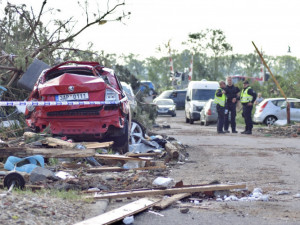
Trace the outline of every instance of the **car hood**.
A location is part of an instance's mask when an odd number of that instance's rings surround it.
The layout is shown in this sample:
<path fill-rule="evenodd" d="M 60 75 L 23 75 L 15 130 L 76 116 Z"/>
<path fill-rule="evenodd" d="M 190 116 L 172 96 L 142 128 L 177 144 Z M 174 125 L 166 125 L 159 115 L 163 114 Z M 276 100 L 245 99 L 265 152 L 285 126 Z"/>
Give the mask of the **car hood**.
<path fill-rule="evenodd" d="M 56 78 L 50 80 L 38 86 L 41 95 L 64 94 L 70 94 L 69 87 L 72 86 L 74 87 L 74 91 L 71 93 L 76 93 L 87 92 L 103 90 L 105 89 L 107 85 L 101 77 L 91 76 L 86 76 L 66 73 Z"/>

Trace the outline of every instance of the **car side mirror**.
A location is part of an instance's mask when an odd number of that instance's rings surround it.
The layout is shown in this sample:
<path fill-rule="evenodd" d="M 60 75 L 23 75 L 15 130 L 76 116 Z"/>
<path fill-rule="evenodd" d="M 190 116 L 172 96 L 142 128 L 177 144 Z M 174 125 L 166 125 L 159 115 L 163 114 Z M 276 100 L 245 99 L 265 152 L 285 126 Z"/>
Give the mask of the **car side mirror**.
<path fill-rule="evenodd" d="M 280 107 L 282 111 L 284 109 L 286 108 L 286 105 L 283 105 Z"/>
<path fill-rule="evenodd" d="M 186 98 L 187 101 L 190 101 L 190 97 L 188 95 Z"/>

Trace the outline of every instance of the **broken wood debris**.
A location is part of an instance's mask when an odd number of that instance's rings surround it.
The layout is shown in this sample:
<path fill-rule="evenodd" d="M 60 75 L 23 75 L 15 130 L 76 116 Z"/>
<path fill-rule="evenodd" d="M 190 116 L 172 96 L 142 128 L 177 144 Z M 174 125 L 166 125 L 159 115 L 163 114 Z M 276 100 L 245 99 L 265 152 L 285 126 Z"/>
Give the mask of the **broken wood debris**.
<path fill-rule="evenodd" d="M 104 159 L 108 160 L 106 159 L 115 160 L 121 160 L 128 161 L 132 160 L 135 161 L 133 160 L 142 161 L 149 161 L 153 159 L 151 158 L 142 158 L 130 157 L 122 155 L 117 155 L 101 154 L 95 154 L 94 157 L 97 158 Z"/>
<path fill-rule="evenodd" d="M 169 142 L 168 141 L 165 145 L 165 149 L 169 155 L 171 159 L 178 159 L 179 157 L 179 155 L 178 148 L 171 143 Z"/>
<path fill-rule="evenodd" d="M 161 155 L 161 153 L 158 153 L 155 152 L 151 153 L 127 153 L 126 156 L 131 157 L 151 157 Z"/>
<path fill-rule="evenodd" d="M 84 143 L 84 145 L 87 149 L 91 149 L 104 148 L 108 148 L 112 146 L 114 142 L 112 141 L 110 142 L 105 142 L 99 143 L 101 142 L 88 143 Z"/>
<path fill-rule="evenodd" d="M 190 196 L 192 194 L 190 193 L 179 193 L 181 194 L 176 194 L 168 198 L 165 198 L 163 199 L 159 202 L 154 205 L 153 208 L 158 210 L 162 210 L 166 208 L 175 202 L 176 202 L 182 199 Z"/>
<path fill-rule="evenodd" d="M 111 224 L 121 220 L 127 217 L 143 211 L 149 208 L 161 200 L 159 199 L 155 199 L 143 198 L 130 203 L 125 205 L 121 207 L 110 211 L 100 215 L 81 222 L 74 224 L 77 225 L 93 225 L 97 224 L 102 225 Z"/>
<path fill-rule="evenodd" d="M 0 148 L 0 157 L 1 157 L 5 158 L 11 156 L 24 157 L 32 155 L 43 155 L 44 158 L 69 158 L 90 157 L 95 155 L 95 150 L 93 149 L 86 149 L 82 150 L 74 149 L 51 148 L 35 148 L 12 147 L 8 148 Z"/>
<path fill-rule="evenodd" d="M 163 170 L 167 168 L 164 164 L 164 166 L 159 165 L 161 166 L 140 167 L 138 168 L 127 169 L 120 167 L 103 167 L 95 168 L 91 168 L 86 171 L 89 173 L 93 173 L 110 172 L 119 172 L 131 170 Z"/>
<path fill-rule="evenodd" d="M 242 189 L 246 188 L 246 184 L 236 184 L 232 185 L 221 184 L 217 185 L 213 185 L 199 186 L 191 187 L 177 188 L 173 188 L 161 190 L 143 190 L 131 191 L 117 192 L 102 194 L 98 194 L 93 197 L 88 197 L 86 198 L 100 199 L 104 199 L 108 198 L 110 199 L 121 198 L 132 197 L 147 196 L 166 195 L 170 194 L 187 193 L 193 193 L 209 191 L 227 190 L 234 189 Z"/>

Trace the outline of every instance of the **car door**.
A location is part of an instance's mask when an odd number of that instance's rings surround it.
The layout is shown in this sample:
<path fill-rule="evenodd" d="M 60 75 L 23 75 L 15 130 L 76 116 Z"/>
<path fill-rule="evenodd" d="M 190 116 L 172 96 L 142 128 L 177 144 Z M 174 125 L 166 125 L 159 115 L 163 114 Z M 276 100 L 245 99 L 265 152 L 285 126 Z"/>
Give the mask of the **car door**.
<path fill-rule="evenodd" d="M 300 102 L 291 102 L 290 112 L 291 116 L 291 120 L 294 121 L 300 121 Z"/>
<path fill-rule="evenodd" d="M 286 119 L 287 115 L 286 117 L 286 102 L 283 98 L 282 100 L 276 100 L 271 102 L 274 104 L 274 107 L 272 107 L 272 111 L 270 112 L 272 116 L 273 115 L 276 116 L 278 120 L 281 120 Z"/>

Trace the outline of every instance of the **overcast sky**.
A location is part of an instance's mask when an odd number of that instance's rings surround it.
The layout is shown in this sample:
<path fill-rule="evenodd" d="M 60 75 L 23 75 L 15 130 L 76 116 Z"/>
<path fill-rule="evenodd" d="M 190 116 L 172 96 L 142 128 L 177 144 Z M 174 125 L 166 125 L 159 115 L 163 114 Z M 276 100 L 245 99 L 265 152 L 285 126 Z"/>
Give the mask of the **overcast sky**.
<path fill-rule="evenodd" d="M 95 50 L 103 50 L 108 53 L 126 54 L 131 53 L 138 54 L 145 57 L 157 55 L 156 48 L 171 39 L 172 48 L 182 50 L 181 42 L 187 40 L 188 33 L 193 32 L 198 32 L 207 28 L 220 29 L 224 31 L 228 41 L 233 47 L 233 52 L 243 54 L 252 53 L 254 49 L 250 41 L 254 41 L 259 48 L 269 55 L 287 55 L 288 46 L 291 46 L 292 55 L 300 58 L 300 0 L 264 0 L 127 0 L 125 9 L 131 12 L 131 18 L 125 21 L 125 25 L 121 23 L 111 22 L 101 26 L 97 25 L 89 29 L 79 36 L 76 40 L 83 49 L 88 41 L 92 41 L 95 45 Z M 48 6 L 60 8 L 63 14 L 59 15 L 73 15 L 78 19 L 83 17 L 77 7 L 76 0 L 48 0 Z M 43 0 L 11 0 L 12 3 L 24 3 L 28 5 L 33 5 L 34 9 L 38 10 Z M 6 4 L 7 0 L 0 0 L 2 6 Z M 90 0 L 91 5 L 97 1 Z M 106 3 L 106 0 L 101 0 L 100 3 Z"/>

